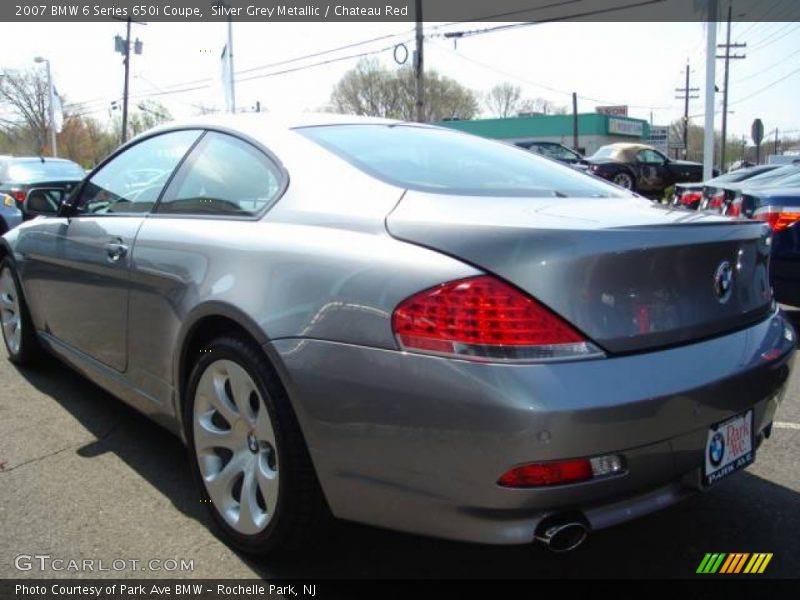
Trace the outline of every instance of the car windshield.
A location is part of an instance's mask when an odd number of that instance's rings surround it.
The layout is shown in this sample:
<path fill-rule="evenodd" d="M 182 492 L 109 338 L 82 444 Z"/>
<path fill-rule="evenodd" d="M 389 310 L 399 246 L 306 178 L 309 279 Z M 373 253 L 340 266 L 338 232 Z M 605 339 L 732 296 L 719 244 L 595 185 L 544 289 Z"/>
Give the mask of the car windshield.
<path fill-rule="evenodd" d="M 529 149 L 547 157 L 558 160 L 574 160 L 579 158 L 578 155 L 568 148 L 555 144 L 533 144 Z"/>
<path fill-rule="evenodd" d="M 82 179 L 85 174 L 83 169 L 75 163 L 70 161 L 41 161 L 35 158 L 34 160 L 18 161 L 12 161 L 8 164 L 7 173 L 7 180 L 22 183 L 60 179 Z"/>
<path fill-rule="evenodd" d="M 522 152 L 510 145 L 462 133 L 434 127 L 398 124 L 394 125 L 345 125 L 304 127 L 296 130 L 365 172 L 392 185 L 434 193 L 492 196 L 554 195 L 558 196 L 595 197 L 623 196 L 627 193 L 606 183 L 528 152 Z"/>

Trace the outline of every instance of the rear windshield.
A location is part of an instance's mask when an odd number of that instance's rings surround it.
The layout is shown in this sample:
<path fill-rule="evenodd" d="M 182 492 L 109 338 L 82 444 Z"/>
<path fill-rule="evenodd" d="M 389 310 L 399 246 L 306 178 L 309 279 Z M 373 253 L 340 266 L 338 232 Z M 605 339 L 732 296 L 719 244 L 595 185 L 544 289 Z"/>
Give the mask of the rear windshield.
<path fill-rule="evenodd" d="M 305 126 L 296 130 L 372 176 L 399 187 L 434 193 L 491 196 L 557 196 L 598 197 L 623 196 L 627 193 L 601 180 L 503 143 L 441 128 L 411 125 L 370 125 Z"/>
<path fill-rule="evenodd" d="M 774 167 L 764 166 L 754 167 L 737 170 L 720 175 L 708 181 L 706 185 L 713 185 L 717 184 L 737 182 L 756 177 L 770 171 L 774 170 Z"/>
<path fill-rule="evenodd" d="M 611 146 L 604 146 L 597 149 L 595 153 L 590 158 L 612 158 L 617 154 L 617 149 Z"/>
<path fill-rule="evenodd" d="M 85 174 L 83 169 L 75 163 L 67 161 L 52 162 L 46 161 L 33 160 L 29 161 L 12 161 L 7 164 L 7 171 L 6 176 L 8 180 L 21 183 L 62 179 L 76 180 L 83 178 Z"/>
<path fill-rule="evenodd" d="M 767 172 L 760 174 L 748 179 L 748 183 L 752 183 L 760 185 L 766 183 L 790 176 L 800 172 L 800 167 L 791 165 L 786 165 Z"/>

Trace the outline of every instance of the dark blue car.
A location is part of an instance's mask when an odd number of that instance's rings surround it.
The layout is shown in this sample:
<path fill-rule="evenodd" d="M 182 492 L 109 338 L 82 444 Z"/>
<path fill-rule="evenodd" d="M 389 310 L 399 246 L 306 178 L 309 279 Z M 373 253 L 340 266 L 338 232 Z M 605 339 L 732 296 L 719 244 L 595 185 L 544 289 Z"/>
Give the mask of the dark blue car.
<path fill-rule="evenodd" d="M 753 188 L 742 194 L 742 215 L 767 222 L 773 231 L 771 258 L 771 280 L 776 298 L 779 302 L 800 307 L 800 188 L 796 187 Z"/>

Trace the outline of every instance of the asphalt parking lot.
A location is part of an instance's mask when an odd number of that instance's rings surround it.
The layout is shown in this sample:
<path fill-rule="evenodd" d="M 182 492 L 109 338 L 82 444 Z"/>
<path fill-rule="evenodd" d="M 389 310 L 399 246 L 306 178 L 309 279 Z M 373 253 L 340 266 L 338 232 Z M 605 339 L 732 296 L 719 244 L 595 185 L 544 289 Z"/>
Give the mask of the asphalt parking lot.
<path fill-rule="evenodd" d="M 185 572 L 126 570 L 78 574 L 83 577 L 318 578 L 444 577 L 448 578 L 611 577 L 691 577 L 706 552 L 774 552 L 766 576 L 797 577 L 800 572 L 800 397 L 800 370 L 795 371 L 772 438 L 761 447 L 756 464 L 710 491 L 664 511 L 614 529 L 595 533 L 579 551 L 561 557 L 533 547 L 490 547 L 433 540 L 340 522 L 331 529 L 325 551 L 292 562 L 272 560 L 253 561 L 232 551 L 207 528 L 208 520 L 191 483 L 185 451 L 178 439 L 57 362 L 32 370 L 20 370 L 9 363 L 0 351 L 0 578 L 77 576 L 64 571 L 16 570 L 17 555 L 49 555 L 54 558 L 104 560 L 193 560 L 193 570 Z M 800 311 L 789 314 L 800 323 Z"/>

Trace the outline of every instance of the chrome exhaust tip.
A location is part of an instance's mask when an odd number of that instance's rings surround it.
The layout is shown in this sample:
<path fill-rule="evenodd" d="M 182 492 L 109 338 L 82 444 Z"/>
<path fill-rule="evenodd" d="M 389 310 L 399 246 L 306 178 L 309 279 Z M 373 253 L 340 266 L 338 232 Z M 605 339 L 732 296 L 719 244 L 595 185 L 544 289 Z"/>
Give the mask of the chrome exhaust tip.
<path fill-rule="evenodd" d="M 577 521 L 553 521 L 551 520 L 537 527 L 537 532 L 534 537 L 534 540 L 542 544 L 554 553 L 564 553 L 572 551 L 579 547 L 588 537 L 589 529 L 585 522 Z"/>

